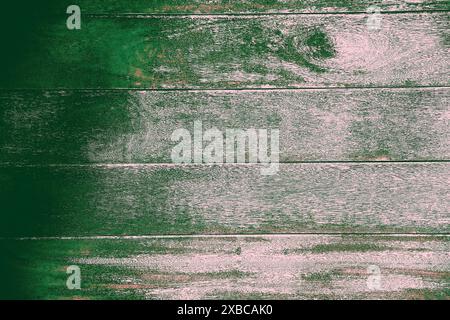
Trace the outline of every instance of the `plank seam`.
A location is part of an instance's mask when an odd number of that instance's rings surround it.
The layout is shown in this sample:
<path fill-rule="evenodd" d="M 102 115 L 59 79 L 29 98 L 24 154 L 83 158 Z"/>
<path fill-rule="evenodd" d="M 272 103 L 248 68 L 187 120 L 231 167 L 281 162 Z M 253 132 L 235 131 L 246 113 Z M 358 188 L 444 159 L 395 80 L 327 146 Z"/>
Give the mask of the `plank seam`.
<path fill-rule="evenodd" d="M 128 91 L 169 92 L 217 92 L 240 91 L 298 91 L 331 90 L 357 90 L 380 89 L 384 90 L 403 89 L 417 90 L 418 89 L 449 89 L 450 85 L 419 85 L 417 86 L 335 86 L 325 87 L 321 86 L 315 87 L 278 87 L 260 88 L 256 87 L 234 88 L 150 88 L 128 87 L 100 88 L 102 87 L 80 88 L 61 87 L 47 88 L 38 88 L 34 87 L 26 88 L 12 88 L 0 87 L 0 91 L 77 91 Z"/>
<path fill-rule="evenodd" d="M 95 167 L 102 168 L 138 167 L 155 167 L 159 166 L 176 167 L 196 167 L 201 166 L 205 167 L 210 166 L 258 166 L 265 165 L 265 163 L 223 163 L 219 164 L 215 163 L 201 163 L 197 164 L 193 163 L 184 164 L 176 163 L 100 163 L 60 164 L 29 164 L 7 163 L 0 163 L 0 168 L 9 168 L 13 167 L 18 168 L 63 168 L 65 167 L 72 168 Z M 287 165 L 294 164 L 353 164 L 387 164 L 385 165 L 394 164 L 418 164 L 437 163 L 450 164 L 450 159 L 448 160 L 408 160 L 386 161 L 300 161 L 280 162 L 278 163 Z"/>
<path fill-rule="evenodd" d="M 19 241 L 34 241 L 57 240 L 122 240 L 145 239 L 176 239 L 227 238 L 250 238 L 265 237 L 269 238 L 286 237 L 325 236 L 356 236 L 360 237 L 367 236 L 383 236 L 387 237 L 391 236 L 398 237 L 422 237 L 426 238 L 437 237 L 450 237 L 450 233 L 379 233 L 375 232 L 369 233 L 333 233 L 270 233 L 256 234 L 258 233 L 240 234 L 173 234 L 151 235 L 128 235 L 114 236 L 110 235 L 98 236 L 74 236 L 34 237 L 0 237 L 0 241 L 8 240 Z"/>
<path fill-rule="evenodd" d="M 141 19 L 152 18 L 175 17 L 181 18 L 186 17 L 208 17 L 212 16 L 217 17 L 232 17 L 253 16 L 257 17 L 262 16 L 289 16 L 332 15 L 365 15 L 370 14 L 365 11 L 336 11 L 332 12 L 256 12 L 214 13 L 174 13 L 167 12 L 165 13 L 141 13 L 137 12 L 131 13 L 106 13 L 90 12 L 84 13 L 84 16 L 91 18 L 124 18 Z M 381 10 L 380 14 L 392 15 L 401 14 L 422 14 L 445 13 L 450 12 L 448 9 L 423 9 L 421 10 L 399 10 L 385 11 Z"/>

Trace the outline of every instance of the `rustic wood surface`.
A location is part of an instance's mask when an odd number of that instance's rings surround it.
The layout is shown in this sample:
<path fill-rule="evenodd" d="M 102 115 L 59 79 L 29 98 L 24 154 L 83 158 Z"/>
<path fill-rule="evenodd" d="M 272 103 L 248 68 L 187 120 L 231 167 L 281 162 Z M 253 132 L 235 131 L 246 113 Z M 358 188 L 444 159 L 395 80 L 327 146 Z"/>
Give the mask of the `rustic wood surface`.
<path fill-rule="evenodd" d="M 0 297 L 55 299 L 269 299 L 449 299 L 450 140 L 449 123 L 450 54 L 449 1 L 296 0 L 214 1 L 187 0 L 153 1 L 80 0 L 82 29 L 69 31 L 66 26 L 68 1 L 44 0 L 24 8 L 19 0 L 4 10 L 0 24 L 3 42 L 0 88 Z M 202 165 L 172 165 L 170 134 L 177 128 L 191 129 L 195 120 L 203 120 L 205 127 L 280 129 L 280 173 L 262 177 L 259 164 Z M 82 290 L 67 290 L 67 266 L 76 264 L 82 269 Z M 382 9 L 380 29 L 369 30 L 367 8 L 374 4 Z M 380 287 L 372 288 L 369 282 L 374 270 L 380 270 Z"/>
<path fill-rule="evenodd" d="M 254 0 L 250 1 L 234 0 L 215 0 L 211 1 L 197 0 L 139 0 L 127 1 L 105 0 L 78 0 L 77 3 L 84 14 L 187 14 L 234 13 L 276 13 L 280 14 L 293 13 L 327 13 L 344 12 L 348 13 L 359 12 L 366 12 L 367 8 L 372 5 L 376 5 L 384 12 L 400 12 L 421 11 L 448 10 L 450 6 L 447 0 L 416 0 L 412 1 L 398 0 L 308 0 L 304 1 L 292 0 Z M 57 0 L 52 7 L 52 12 L 57 13 L 64 13 L 66 8 L 74 1 L 64 0 Z"/>
<path fill-rule="evenodd" d="M 177 144 L 171 141 L 171 133 L 178 128 L 188 129 L 192 134 L 194 121 L 202 120 L 204 130 L 214 127 L 224 132 L 228 128 L 263 128 L 280 130 L 280 162 L 307 161 L 341 161 L 450 160 L 450 115 L 449 110 L 450 88 L 408 89 L 298 90 L 215 91 L 80 91 L 0 91 L 0 102 L 3 106 L 0 133 L 0 163 L 6 164 L 31 163 L 52 164 L 65 163 L 171 163 L 171 149 Z"/>
<path fill-rule="evenodd" d="M 371 31 L 367 26 L 367 14 L 269 16 L 160 16 L 139 18 L 85 17 L 82 30 L 68 31 L 64 19 L 37 27 L 33 41 L 23 53 L 23 62 L 14 71 L 14 76 L 2 78 L 0 87 L 15 88 L 201 88 L 334 87 L 421 86 L 449 86 L 448 62 L 450 58 L 448 41 L 449 19 L 448 12 L 385 15 L 382 20 L 383 28 Z"/>
<path fill-rule="evenodd" d="M 445 233 L 449 231 L 449 202 L 448 191 L 450 166 L 446 163 L 415 163 L 281 164 L 279 173 L 272 176 L 263 176 L 260 172 L 261 166 L 256 164 L 231 165 L 119 165 L 4 168 L 0 170 L 0 177 L 3 190 L 2 211 L 8 213 L 22 212 L 34 221 L 29 230 L 13 228 L 8 224 L 3 225 L 4 231 L 12 236 L 117 235 L 230 233 L 323 232 L 400 232 Z M 23 217 L 16 222 L 23 225 Z"/>
<path fill-rule="evenodd" d="M 191 237 L 160 237 L 62 239 L 25 241 L 15 244 L 17 248 L 24 245 L 34 253 L 20 258 L 18 267 L 30 271 L 29 291 L 37 298 L 71 299 L 249 299 L 446 299 L 449 294 L 448 284 L 450 273 L 448 268 L 449 252 L 449 236 L 403 236 L 282 235 Z M 71 291 L 65 287 L 67 275 L 65 271 L 69 265 L 79 265 L 82 277 L 81 290 Z M 379 287 L 374 287 L 371 278 L 379 269 L 380 275 Z"/>

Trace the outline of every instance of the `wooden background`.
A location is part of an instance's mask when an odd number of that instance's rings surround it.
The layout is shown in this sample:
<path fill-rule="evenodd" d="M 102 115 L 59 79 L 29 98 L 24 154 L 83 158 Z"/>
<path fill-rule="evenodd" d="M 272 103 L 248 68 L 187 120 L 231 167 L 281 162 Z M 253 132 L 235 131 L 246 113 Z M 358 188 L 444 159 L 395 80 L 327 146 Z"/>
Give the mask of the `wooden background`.
<path fill-rule="evenodd" d="M 450 67 L 449 1 L 292 0 L 214 1 L 185 0 L 159 1 L 79 0 L 82 13 L 82 30 L 67 30 L 65 10 L 70 3 L 62 0 L 34 11 L 40 20 L 22 34 L 20 49 L 9 57 L 14 64 L 5 63 L 0 81 L 1 123 L 0 129 L 1 243 L 8 286 L 21 289 L 19 296 L 36 299 L 197 299 L 209 298 L 340 299 L 448 299 L 450 275 L 449 229 L 450 137 Z M 257 165 L 171 165 L 171 133 L 178 128 L 191 128 L 195 120 L 203 120 L 204 127 L 231 128 L 280 128 L 280 172 L 273 176 L 261 176 Z M 70 264 L 81 267 L 82 290 L 66 289 L 66 269 Z M 375 3 L 383 10 L 380 30 L 368 30 L 366 9 Z M 381 269 L 381 288 L 371 289 L 367 284 L 373 265 Z"/>

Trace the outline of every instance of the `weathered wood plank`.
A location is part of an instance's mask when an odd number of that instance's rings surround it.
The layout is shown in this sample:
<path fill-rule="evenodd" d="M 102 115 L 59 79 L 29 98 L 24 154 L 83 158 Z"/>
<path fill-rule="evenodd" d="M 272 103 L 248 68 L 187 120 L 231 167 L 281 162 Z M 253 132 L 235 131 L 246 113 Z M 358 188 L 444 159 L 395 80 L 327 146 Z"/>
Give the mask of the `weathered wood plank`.
<path fill-rule="evenodd" d="M 23 275 L 26 282 L 27 293 L 31 298 L 50 299 L 225 299 L 233 298 L 256 299 L 443 299 L 449 299 L 450 261 L 449 236 L 383 236 L 299 235 L 283 236 L 232 237 L 161 238 L 157 239 L 138 237 L 134 239 L 48 240 L 22 241 L 14 244 L 15 249 L 25 248 L 29 254 L 20 257 L 21 249 L 11 253 Z M 66 286 L 66 268 L 70 265 L 79 265 L 81 273 L 81 290 L 68 290 Z"/>
<path fill-rule="evenodd" d="M 260 16 L 160 16 L 141 18 L 84 18 L 81 30 L 67 30 L 65 19 L 51 25 L 45 24 L 37 27 L 27 48 L 23 49 L 21 63 L 10 70 L 4 70 L 5 74 L 0 83 L 2 88 L 131 88 L 218 88 L 281 87 L 415 86 L 419 85 L 436 86 L 449 85 L 448 66 L 450 55 L 448 36 L 449 24 L 448 13 L 384 15 L 379 30 L 369 30 L 366 15 Z"/>
<path fill-rule="evenodd" d="M 214 127 L 224 132 L 231 128 L 244 129 L 255 128 L 280 130 L 280 162 L 304 161 L 393 160 L 450 160 L 450 118 L 449 107 L 450 89 L 409 89 L 305 90 L 160 92 L 132 91 L 86 91 L 40 92 L 0 91 L 0 102 L 2 106 L 2 124 L 0 128 L 0 162 L 7 163 L 170 163 L 172 149 L 176 143 L 171 141 L 172 131 L 186 127 L 192 134 L 194 121 L 202 121 L 204 130 Z"/>
<path fill-rule="evenodd" d="M 94 13 L 101 14 L 142 13 L 148 13 L 152 14 L 157 13 L 169 14 L 190 13 L 307 13 L 340 12 L 365 12 L 369 6 L 376 5 L 384 12 L 401 11 L 434 10 L 446 10 L 450 9 L 449 1 L 441 0 L 423 0 L 415 1 L 393 0 L 386 1 L 372 0 L 308 0 L 304 1 L 292 0 L 254 0 L 250 1 L 234 0 L 215 0 L 211 1 L 197 0 L 135 0 L 127 2 L 116 0 L 78 0 L 77 3 L 84 13 L 90 14 Z M 73 2 L 65 0 L 58 0 L 58 9 L 65 14 L 65 8 Z"/>
<path fill-rule="evenodd" d="M 341 232 L 407 232 L 440 233 L 449 231 L 449 207 L 448 187 L 450 179 L 450 165 L 446 163 L 349 163 L 345 164 L 280 164 L 280 171 L 274 176 L 261 176 L 260 165 L 224 165 L 220 166 L 202 165 L 117 165 L 66 167 L 5 167 L 0 170 L 2 223 L 1 236 L 61 236 L 106 235 L 254 233 Z"/>

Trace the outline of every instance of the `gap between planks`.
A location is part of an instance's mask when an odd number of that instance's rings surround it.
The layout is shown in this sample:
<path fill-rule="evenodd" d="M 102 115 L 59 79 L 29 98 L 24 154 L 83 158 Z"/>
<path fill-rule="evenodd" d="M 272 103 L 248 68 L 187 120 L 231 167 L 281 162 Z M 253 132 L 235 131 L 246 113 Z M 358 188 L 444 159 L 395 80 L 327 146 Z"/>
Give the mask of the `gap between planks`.
<path fill-rule="evenodd" d="M 27 164 L 5 163 L 0 163 L 0 168 L 77 168 L 123 168 L 132 167 L 136 168 L 159 167 L 196 167 L 201 166 L 205 167 L 214 166 L 222 166 L 220 167 L 229 166 L 254 166 L 258 167 L 262 165 L 266 165 L 268 163 L 201 163 L 197 164 L 193 163 L 182 164 L 176 163 L 84 163 L 76 164 L 78 163 L 70 164 Z M 303 165 L 304 164 L 342 164 L 380 164 L 384 163 L 388 165 L 397 163 L 406 164 L 415 164 L 419 163 L 423 164 L 430 163 L 450 163 L 450 159 L 443 160 L 388 160 L 356 161 L 340 161 L 336 160 L 322 161 L 289 161 L 279 162 L 280 165 L 297 164 Z"/>
<path fill-rule="evenodd" d="M 406 90 L 423 89 L 449 89 L 450 85 L 416 85 L 414 86 L 341 86 L 319 87 L 268 87 L 260 88 L 256 87 L 232 88 L 152 88 L 130 87 L 101 88 L 97 87 L 78 88 L 64 87 L 39 88 L 35 87 L 29 88 L 24 87 L 8 88 L 0 87 L 0 91 L 9 92 L 23 91 L 54 92 L 66 91 L 79 92 L 87 92 L 91 91 L 102 92 L 127 91 L 160 92 L 232 92 L 238 91 L 247 92 L 259 92 L 272 91 L 277 92 L 290 91 L 294 92 L 309 91 L 330 91 L 339 90 L 343 91 L 350 90 L 366 90 L 371 89 L 394 90 L 402 89 Z"/>
<path fill-rule="evenodd" d="M 115 236 L 110 235 L 100 236 L 71 236 L 49 237 L 7 237 L 9 238 L 0 237 L 0 241 L 6 240 L 23 241 L 36 241 L 59 240 L 123 240 L 156 239 L 210 239 L 233 238 L 257 238 L 261 237 L 270 238 L 280 238 L 287 237 L 298 238 L 310 236 L 374 236 L 401 237 L 421 237 L 425 238 L 436 237 L 449 237 L 450 233 L 383 233 L 379 232 L 365 233 L 347 233 L 343 232 L 337 233 L 328 233 L 324 232 L 320 233 L 312 233 L 280 233 L 244 234 L 197 234 L 193 235 L 189 234 L 175 234 L 153 235 L 143 235 L 133 236 L 129 235 Z"/>
<path fill-rule="evenodd" d="M 262 16 L 316 16 L 320 15 L 321 16 L 325 15 L 329 16 L 334 15 L 368 15 L 372 14 L 365 11 L 338 11 L 334 12 L 263 12 L 219 13 L 141 13 L 137 12 L 133 13 L 103 13 L 87 12 L 82 15 L 89 18 L 125 18 L 142 19 L 149 18 L 172 17 L 181 17 L 185 18 L 192 17 L 223 17 Z M 422 14 L 443 13 L 450 12 L 450 10 L 444 9 L 424 9 L 420 10 L 408 10 L 386 11 L 381 10 L 380 14 L 392 15 L 401 14 Z"/>

